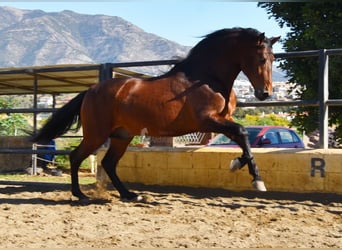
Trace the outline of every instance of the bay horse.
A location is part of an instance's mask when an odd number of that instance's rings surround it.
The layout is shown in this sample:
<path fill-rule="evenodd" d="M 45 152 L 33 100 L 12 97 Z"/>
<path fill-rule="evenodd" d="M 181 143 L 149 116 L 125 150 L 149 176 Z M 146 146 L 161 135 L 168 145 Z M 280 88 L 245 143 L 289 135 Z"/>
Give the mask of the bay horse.
<path fill-rule="evenodd" d="M 64 134 L 76 123 L 78 128 L 83 127 L 83 141 L 70 153 L 71 175 L 71 194 L 82 200 L 88 197 L 82 193 L 79 185 L 78 172 L 81 162 L 110 138 L 110 146 L 102 161 L 102 165 L 120 195 L 120 199 L 131 200 L 138 200 L 142 198 L 127 189 L 120 180 L 116 173 L 116 166 L 133 137 L 144 131 L 150 136 L 178 136 L 194 132 L 211 132 L 222 133 L 237 142 L 242 150 L 242 156 L 232 160 L 230 168 L 233 171 L 242 168 L 246 163 L 253 178 L 252 185 L 260 191 L 267 191 L 260 175 L 247 138 L 247 132 L 243 126 L 227 119 L 229 99 L 234 80 L 241 70 L 248 77 L 255 91 L 256 99 L 265 100 L 272 92 L 272 63 L 274 59 L 272 46 L 280 37 L 267 38 L 265 34 L 251 28 L 220 29 L 207 35 L 196 45 L 192 48 L 187 56 L 164 74 L 146 79 L 136 78 L 116 78 L 103 81 L 82 92 L 52 115 L 44 126 L 32 137 L 32 141 L 42 143 L 47 142 Z"/>
<path fill-rule="evenodd" d="M 231 91 L 229 94 L 228 105 L 228 109 L 227 113 L 225 117 L 226 119 L 233 122 L 234 121 L 233 117 L 233 113 L 235 112 L 237 104 L 237 97 L 235 92 L 232 88 Z"/>

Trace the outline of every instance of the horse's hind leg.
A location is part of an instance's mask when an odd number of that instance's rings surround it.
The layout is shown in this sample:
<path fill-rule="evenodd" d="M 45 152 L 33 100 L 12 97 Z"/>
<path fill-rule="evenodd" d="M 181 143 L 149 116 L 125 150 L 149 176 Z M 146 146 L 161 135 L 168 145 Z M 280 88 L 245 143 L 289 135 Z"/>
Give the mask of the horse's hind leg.
<path fill-rule="evenodd" d="M 116 170 L 117 164 L 120 159 L 126 151 L 127 147 L 130 142 L 132 138 L 127 139 L 123 139 L 111 138 L 111 143 L 109 148 L 107 152 L 102 161 L 102 165 L 106 172 L 110 178 L 114 186 L 118 191 L 120 194 L 120 198 L 124 200 L 138 200 L 142 199 L 138 195 L 134 193 L 129 191 L 123 184 L 117 175 Z"/>
<path fill-rule="evenodd" d="M 71 152 L 69 157 L 70 159 L 71 171 L 71 175 L 72 195 L 73 195 L 79 198 L 80 200 L 89 198 L 80 190 L 78 172 L 80 166 L 83 160 L 85 159 L 98 148 L 100 147 L 102 143 L 87 143 L 87 141 L 83 140 L 80 144 L 76 149 Z"/>

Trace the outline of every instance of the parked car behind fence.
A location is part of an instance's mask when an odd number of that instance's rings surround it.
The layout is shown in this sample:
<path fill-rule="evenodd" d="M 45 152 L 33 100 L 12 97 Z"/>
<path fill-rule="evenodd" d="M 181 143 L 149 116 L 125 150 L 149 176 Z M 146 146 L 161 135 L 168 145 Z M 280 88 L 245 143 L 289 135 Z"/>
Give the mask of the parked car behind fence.
<path fill-rule="evenodd" d="M 248 132 L 248 138 L 252 148 L 304 148 L 304 144 L 298 134 L 293 130 L 285 127 L 277 126 L 247 126 L 245 127 Z M 217 134 L 206 146 L 217 147 L 239 147 L 234 141 L 222 134 Z"/>

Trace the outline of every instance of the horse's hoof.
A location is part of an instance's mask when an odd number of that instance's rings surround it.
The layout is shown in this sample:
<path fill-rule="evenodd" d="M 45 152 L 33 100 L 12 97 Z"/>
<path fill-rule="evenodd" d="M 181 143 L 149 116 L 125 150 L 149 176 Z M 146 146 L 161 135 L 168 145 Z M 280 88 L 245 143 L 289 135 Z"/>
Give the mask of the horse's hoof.
<path fill-rule="evenodd" d="M 241 168 L 241 163 L 239 159 L 240 158 L 236 158 L 232 160 L 230 164 L 230 171 L 233 172 Z"/>
<path fill-rule="evenodd" d="M 137 198 L 134 199 L 135 202 L 145 202 L 145 198 L 143 196 L 139 195 L 135 197 Z"/>
<path fill-rule="evenodd" d="M 70 199 L 71 202 L 74 203 L 85 205 L 90 203 L 90 201 L 91 201 L 89 197 L 85 196 L 78 197 L 73 195 L 72 195 Z"/>
<path fill-rule="evenodd" d="M 144 202 L 145 198 L 144 200 L 144 197 L 143 197 L 139 195 L 140 196 L 137 196 L 133 198 L 128 198 L 130 199 L 126 198 L 121 198 L 121 201 L 126 202 L 134 202 L 132 203 L 137 202 Z"/>
<path fill-rule="evenodd" d="M 264 191 L 268 191 L 267 190 L 263 181 L 259 180 L 254 181 L 252 183 L 253 187 L 259 191 L 266 192 Z"/>
<path fill-rule="evenodd" d="M 90 198 L 81 192 L 73 193 L 72 191 L 71 201 L 87 202 L 91 199 Z"/>
<path fill-rule="evenodd" d="M 134 195 L 126 197 L 122 197 L 121 200 L 121 201 L 128 202 L 144 202 L 145 200 L 145 198 L 143 196 L 134 194 Z"/>

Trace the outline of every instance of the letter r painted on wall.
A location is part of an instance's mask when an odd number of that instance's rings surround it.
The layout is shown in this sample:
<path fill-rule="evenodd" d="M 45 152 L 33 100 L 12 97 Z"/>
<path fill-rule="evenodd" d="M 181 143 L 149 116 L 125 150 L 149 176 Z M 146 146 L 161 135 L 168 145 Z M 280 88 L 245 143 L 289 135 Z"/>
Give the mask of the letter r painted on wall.
<path fill-rule="evenodd" d="M 320 158 L 311 158 L 311 176 L 314 177 L 317 170 L 318 172 L 319 170 L 321 178 L 322 177 L 325 177 L 325 163 L 324 159 Z"/>

